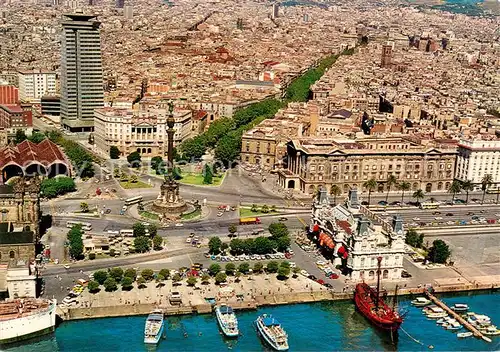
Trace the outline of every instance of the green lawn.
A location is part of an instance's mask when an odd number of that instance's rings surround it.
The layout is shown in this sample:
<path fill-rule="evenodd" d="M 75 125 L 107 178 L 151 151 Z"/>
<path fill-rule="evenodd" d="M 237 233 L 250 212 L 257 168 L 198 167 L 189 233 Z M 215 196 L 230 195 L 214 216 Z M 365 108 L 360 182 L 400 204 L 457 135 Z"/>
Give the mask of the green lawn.
<path fill-rule="evenodd" d="M 245 208 L 239 207 L 240 217 L 251 217 L 267 215 L 276 215 L 280 214 L 280 213 L 276 211 L 276 212 L 269 211 L 268 213 L 264 213 L 260 211 L 254 212 L 251 211 L 250 208 Z"/>
<path fill-rule="evenodd" d="M 184 174 L 183 172 L 182 177 L 178 182 L 183 184 L 187 184 L 205 186 L 219 186 L 224 178 L 224 176 L 214 176 L 213 179 L 213 183 L 211 184 L 205 184 L 203 183 L 204 177 L 201 173 L 188 173 Z"/>
<path fill-rule="evenodd" d="M 147 211 L 143 211 L 139 213 L 143 217 L 154 220 L 159 220 L 159 218 L 158 214 L 152 213 Z"/>
<path fill-rule="evenodd" d="M 196 210 L 190 213 L 185 214 L 181 215 L 181 219 L 186 220 L 191 220 L 200 216 L 201 214 L 201 209 L 196 209 Z"/>
<path fill-rule="evenodd" d="M 138 181 L 134 183 L 127 181 L 120 181 L 120 184 L 122 188 L 126 189 L 145 188 L 151 188 L 152 186 L 147 183 L 140 181 Z"/>

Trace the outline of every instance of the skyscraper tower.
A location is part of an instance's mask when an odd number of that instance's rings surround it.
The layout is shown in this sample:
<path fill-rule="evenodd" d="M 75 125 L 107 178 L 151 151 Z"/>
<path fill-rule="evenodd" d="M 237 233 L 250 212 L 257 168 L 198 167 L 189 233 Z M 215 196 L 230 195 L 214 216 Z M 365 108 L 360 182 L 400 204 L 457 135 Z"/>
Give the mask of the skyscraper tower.
<path fill-rule="evenodd" d="M 99 27 L 101 23 L 96 20 L 94 15 L 85 15 L 81 13 L 64 15 L 68 18 L 62 22 L 63 30 L 61 49 L 61 122 L 64 128 L 74 131 L 92 131 L 94 125 L 93 120 L 94 109 L 103 107 L 103 80 L 100 37 Z"/>
<path fill-rule="evenodd" d="M 124 8 L 125 1 L 123 0 L 116 0 L 116 8 Z"/>
<path fill-rule="evenodd" d="M 272 11 L 271 18 L 274 19 L 278 18 L 279 14 L 279 5 L 278 3 L 274 3 L 272 6 Z"/>
<path fill-rule="evenodd" d="M 393 48 L 394 44 L 390 42 L 388 42 L 382 46 L 381 65 L 381 67 L 386 68 L 391 66 L 392 64 L 393 52 Z"/>

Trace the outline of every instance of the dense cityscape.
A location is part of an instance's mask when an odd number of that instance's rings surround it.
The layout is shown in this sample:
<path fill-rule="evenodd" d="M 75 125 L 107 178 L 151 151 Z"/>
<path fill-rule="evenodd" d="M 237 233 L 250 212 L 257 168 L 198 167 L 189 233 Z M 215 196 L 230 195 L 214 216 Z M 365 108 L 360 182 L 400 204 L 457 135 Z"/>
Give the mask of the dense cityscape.
<path fill-rule="evenodd" d="M 391 350 L 498 350 L 500 315 L 500 2 L 459 0 L 272 1 L 48 0 L 0 0 L 0 349 L 9 351 L 36 350 L 42 351 L 186 350 Z"/>

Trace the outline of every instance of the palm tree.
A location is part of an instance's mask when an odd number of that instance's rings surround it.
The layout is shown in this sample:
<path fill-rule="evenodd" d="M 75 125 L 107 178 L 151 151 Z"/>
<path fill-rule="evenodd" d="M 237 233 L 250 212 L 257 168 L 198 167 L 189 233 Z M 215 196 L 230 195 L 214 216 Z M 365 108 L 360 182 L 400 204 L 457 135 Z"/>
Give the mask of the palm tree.
<path fill-rule="evenodd" d="M 419 201 L 425 198 L 425 194 L 423 190 L 421 189 L 419 189 L 415 191 L 412 196 L 414 198 L 418 201 L 416 202 L 419 203 L 421 202 Z"/>
<path fill-rule="evenodd" d="M 474 189 L 474 185 L 473 185 L 472 181 L 468 180 L 464 180 L 466 181 L 461 182 L 461 186 L 462 190 L 466 192 L 466 205 L 468 202 L 469 196 L 469 192 L 473 190 Z"/>
<path fill-rule="evenodd" d="M 396 177 L 392 174 L 390 174 L 387 179 L 386 184 L 387 187 L 386 202 L 388 202 L 388 198 L 391 187 L 397 184 L 398 181 Z"/>
<path fill-rule="evenodd" d="M 330 189 L 330 195 L 334 197 L 334 204 L 336 204 L 336 198 L 341 194 L 341 190 L 339 186 L 335 185 L 332 185 Z"/>
<path fill-rule="evenodd" d="M 402 195 L 401 202 L 403 205 L 404 201 L 404 195 L 405 191 L 406 191 L 410 190 L 411 186 L 409 182 L 403 181 L 398 184 L 399 191 L 400 190 L 402 191 Z"/>
<path fill-rule="evenodd" d="M 482 200 L 481 204 L 482 203 L 483 205 L 486 192 L 491 185 L 493 181 L 492 175 L 490 174 L 485 174 L 482 179 L 481 184 L 481 188 L 483 192 Z"/>
<path fill-rule="evenodd" d="M 371 194 L 373 190 L 375 190 L 377 186 L 377 184 L 376 180 L 372 178 L 372 179 L 369 180 L 363 183 L 363 187 L 367 189 L 368 191 L 368 207 L 370 204 Z"/>
<path fill-rule="evenodd" d="M 460 181 L 456 180 L 454 180 L 450 186 L 448 190 L 449 193 L 453 194 L 452 201 L 454 204 L 455 196 L 456 194 L 461 192 L 461 185 Z"/>

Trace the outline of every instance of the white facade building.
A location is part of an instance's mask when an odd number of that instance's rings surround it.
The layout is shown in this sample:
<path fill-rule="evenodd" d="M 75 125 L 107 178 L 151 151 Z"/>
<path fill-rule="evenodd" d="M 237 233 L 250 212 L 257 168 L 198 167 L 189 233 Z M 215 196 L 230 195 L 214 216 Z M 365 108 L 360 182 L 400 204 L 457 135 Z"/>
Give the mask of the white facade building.
<path fill-rule="evenodd" d="M 9 293 L 9 297 L 13 298 L 36 297 L 36 276 L 32 274 L 30 268 L 24 264 L 19 266 L 12 266 L 8 268 L 6 278 L 7 288 Z"/>
<path fill-rule="evenodd" d="M 484 140 L 479 140 L 461 140 L 458 145 L 458 152 L 456 166 L 456 179 L 462 181 L 469 180 L 476 184 L 477 189 L 481 187 L 481 182 L 485 174 L 489 174 L 492 176 L 493 182 L 498 184 L 492 188 L 496 188 L 500 187 L 500 139 Z"/>
<path fill-rule="evenodd" d="M 148 157 L 161 156 L 165 155 L 167 146 L 167 121 L 168 111 L 164 108 L 154 108 L 141 106 L 140 110 L 124 109 L 108 107 L 95 110 L 94 119 L 95 128 L 94 133 L 95 143 L 98 149 L 108 154 L 111 146 L 117 146 L 123 156 L 135 151 L 139 152 L 143 156 Z M 184 140 L 191 136 L 192 111 L 188 110 L 174 110 L 175 123 L 174 128 L 174 147 L 178 145 Z"/>
<path fill-rule="evenodd" d="M 403 258 L 405 251 L 405 236 L 401 218 L 395 216 L 392 225 L 381 219 L 377 219 L 376 224 L 368 218 L 374 216 L 371 212 L 359 204 L 356 189 L 350 191 L 348 202 L 335 206 L 331 205 L 330 199 L 325 190 L 321 190 L 313 205 L 312 226 L 313 233 L 320 245 L 326 247 L 326 252 L 331 254 L 334 264 L 343 266 L 344 271 L 348 273 L 353 281 L 364 281 L 368 282 L 376 280 L 377 258 L 382 256 L 381 269 L 381 279 L 400 280 L 403 269 Z"/>
<path fill-rule="evenodd" d="M 19 92 L 19 96 L 21 100 L 32 102 L 40 102 L 41 97 L 45 95 L 56 95 L 56 73 L 54 72 L 39 70 L 31 70 L 29 71 L 18 71 Z"/>

